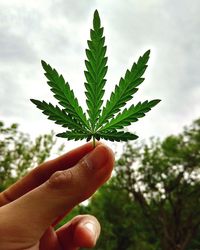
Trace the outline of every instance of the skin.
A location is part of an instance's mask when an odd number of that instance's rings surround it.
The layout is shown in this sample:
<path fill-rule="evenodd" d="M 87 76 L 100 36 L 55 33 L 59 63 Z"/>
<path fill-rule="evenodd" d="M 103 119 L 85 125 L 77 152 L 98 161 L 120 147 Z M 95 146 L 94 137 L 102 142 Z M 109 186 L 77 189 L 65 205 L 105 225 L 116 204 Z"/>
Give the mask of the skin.
<path fill-rule="evenodd" d="M 84 247 L 93 248 L 95 245 L 100 233 L 100 224 L 94 216 L 88 215 L 79 215 L 63 226 L 55 231 L 54 226 L 75 206 L 92 195 L 98 188 L 110 178 L 114 163 L 114 155 L 111 149 L 99 142 L 94 150 L 91 143 L 86 144 L 67 153 L 53 160 L 46 162 L 32 170 L 29 174 L 0 194 L 0 250 L 76 250 Z"/>

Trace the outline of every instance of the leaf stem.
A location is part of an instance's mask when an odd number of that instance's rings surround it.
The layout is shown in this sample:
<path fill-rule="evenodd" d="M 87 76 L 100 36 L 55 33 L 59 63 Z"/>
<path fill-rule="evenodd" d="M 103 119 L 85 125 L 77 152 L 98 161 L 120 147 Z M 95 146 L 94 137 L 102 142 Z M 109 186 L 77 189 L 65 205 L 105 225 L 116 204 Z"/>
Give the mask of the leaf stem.
<path fill-rule="evenodd" d="M 96 145 L 95 142 L 95 137 L 93 135 L 93 147 L 94 149 Z"/>

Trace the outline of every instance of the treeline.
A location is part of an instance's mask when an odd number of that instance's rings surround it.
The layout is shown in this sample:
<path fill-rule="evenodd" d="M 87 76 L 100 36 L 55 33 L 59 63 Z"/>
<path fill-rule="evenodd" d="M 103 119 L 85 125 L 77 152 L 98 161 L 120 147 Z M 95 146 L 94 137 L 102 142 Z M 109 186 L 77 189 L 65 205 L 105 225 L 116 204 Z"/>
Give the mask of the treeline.
<path fill-rule="evenodd" d="M 100 221 L 102 228 L 101 236 L 95 249 L 100 250 L 184 250 L 200 250 L 200 119 L 193 122 L 190 127 L 185 127 L 180 135 L 172 135 L 162 140 L 156 138 L 152 139 L 147 143 L 138 142 L 125 144 L 122 155 L 116 162 L 115 170 L 113 176 L 108 184 L 104 185 L 90 200 L 87 206 L 81 205 L 77 207 L 61 222 L 59 226 L 76 214 L 90 213 L 96 216 Z M 18 131 L 17 124 L 7 128 L 0 122 L 0 131 L 1 135 L 0 144 L 0 187 L 3 189 L 22 175 L 26 173 L 33 164 L 39 163 L 45 160 L 50 154 L 55 144 L 54 135 L 45 135 L 37 138 L 33 143 L 28 136 Z M 16 173 L 14 177 L 13 174 L 14 169 Z M 34 159 L 32 164 L 30 158 Z M 8 145 L 12 142 L 12 147 Z"/>

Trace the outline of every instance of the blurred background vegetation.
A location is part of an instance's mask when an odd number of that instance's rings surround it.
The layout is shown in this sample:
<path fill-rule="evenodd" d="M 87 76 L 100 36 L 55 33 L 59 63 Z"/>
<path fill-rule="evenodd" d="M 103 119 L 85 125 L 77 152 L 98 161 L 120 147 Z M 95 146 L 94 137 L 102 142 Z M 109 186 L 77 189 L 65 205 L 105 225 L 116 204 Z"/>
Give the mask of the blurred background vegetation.
<path fill-rule="evenodd" d="M 116 162 L 115 170 L 110 181 L 95 193 L 95 195 L 89 200 L 88 205 L 79 205 L 65 218 L 60 222 L 59 227 L 75 215 L 80 214 L 89 213 L 95 215 L 100 221 L 102 228 L 101 236 L 95 249 L 100 250 L 183 250 L 200 250 L 200 118 L 189 126 L 183 128 L 182 133 L 175 135 L 171 135 L 162 140 L 158 138 L 152 138 L 147 142 L 126 143 L 123 148 L 123 152 Z M 53 153 L 60 154 L 65 150 L 63 145 L 57 146 L 55 137 L 53 133 L 42 135 L 32 140 L 29 135 L 19 131 L 18 124 L 13 124 L 7 128 L 3 122 L 0 122 L 0 190 L 2 191 L 27 173 L 31 169 L 44 161 Z"/>

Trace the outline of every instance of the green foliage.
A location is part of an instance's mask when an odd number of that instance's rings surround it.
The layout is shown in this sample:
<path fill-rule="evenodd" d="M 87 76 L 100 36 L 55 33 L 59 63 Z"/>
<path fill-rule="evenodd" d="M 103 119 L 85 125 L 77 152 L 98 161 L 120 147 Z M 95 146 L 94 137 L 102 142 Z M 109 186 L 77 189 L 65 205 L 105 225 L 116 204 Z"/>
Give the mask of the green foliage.
<path fill-rule="evenodd" d="M 18 124 L 13 124 L 7 128 L 0 120 L 0 191 L 2 191 L 15 182 L 24 175 L 31 169 L 43 162 L 49 157 L 51 152 L 55 145 L 56 141 L 53 133 L 43 135 L 39 136 L 33 141 L 31 140 L 29 135 L 19 131 Z M 64 149 L 62 144 L 58 149 L 57 153 L 59 153 Z"/>
<path fill-rule="evenodd" d="M 146 112 L 150 111 L 152 107 L 156 105 L 159 101 L 160 100 L 154 100 L 149 102 L 148 101 L 142 102 L 144 103 L 139 102 L 136 106 L 132 105 L 131 106 L 129 109 L 124 109 L 124 111 L 123 112 L 118 114 L 116 117 L 111 120 L 104 126 L 98 131 L 101 131 L 113 129 L 120 129 L 131 124 L 133 122 L 135 122 L 140 118 L 144 116 Z"/>
<path fill-rule="evenodd" d="M 90 118 L 91 130 L 94 130 L 97 121 L 101 111 L 100 109 L 103 102 L 102 98 L 104 94 L 104 86 L 106 82 L 104 78 L 106 74 L 108 68 L 106 65 L 107 61 L 107 57 L 105 57 L 106 51 L 106 46 L 104 46 L 105 38 L 103 35 L 103 28 L 101 28 L 101 24 L 98 12 L 96 10 L 94 14 L 93 25 L 93 31 L 91 28 L 90 34 L 91 40 L 88 41 L 88 45 L 89 49 L 86 49 L 87 60 L 85 60 L 85 64 L 87 69 L 85 72 L 85 76 L 87 81 L 85 84 L 86 92 L 85 92 L 87 99 L 86 101 L 88 106 L 88 114 Z"/>
<path fill-rule="evenodd" d="M 91 200 L 88 207 L 87 213 L 97 216 L 99 221 L 102 226 L 101 234 L 96 246 L 95 249 L 100 250 L 115 250 L 120 249 L 133 250 L 131 249 L 140 250 L 155 250 L 155 238 L 152 243 L 152 237 L 151 233 L 147 233 L 150 229 L 146 219 L 142 217 L 142 214 L 137 204 L 133 203 L 131 198 L 126 190 L 121 190 L 119 193 L 119 190 L 114 188 L 112 182 L 115 178 L 114 176 L 110 183 L 102 187 L 94 196 Z"/>
<path fill-rule="evenodd" d="M 146 101 L 142 103 L 140 102 L 136 105 L 125 109 L 120 113 L 121 108 L 130 100 L 137 91 L 139 85 L 145 80 L 142 77 L 147 67 L 147 63 L 149 58 L 150 53 L 149 49 L 136 63 L 134 63 L 131 69 L 126 71 L 125 76 L 120 79 L 119 83 L 115 88 L 105 106 L 102 109 L 105 82 L 106 84 L 107 62 L 105 40 L 98 11 L 94 11 L 93 25 L 93 29 L 90 30 L 90 36 L 91 40 L 88 40 L 88 48 L 86 51 L 87 60 L 85 60 L 86 69 L 85 74 L 86 79 L 85 86 L 86 92 L 87 116 L 83 111 L 78 101 L 68 83 L 64 80 L 63 76 L 58 74 L 56 70 L 42 60 L 42 65 L 50 87 L 55 97 L 63 108 L 62 110 L 57 106 L 53 106 L 51 103 L 43 102 L 37 100 L 31 99 L 32 102 L 47 115 L 49 119 L 62 126 L 68 129 L 66 132 L 57 134 L 58 137 L 66 138 L 69 140 L 80 140 L 85 139 L 90 140 L 92 137 L 95 147 L 95 139 L 99 140 L 101 138 L 113 141 L 123 141 L 134 140 L 138 137 L 131 133 L 121 130 L 125 127 L 131 125 L 131 123 L 136 122 L 139 118 L 144 116 L 146 112 L 150 111 L 152 107 L 156 105 L 161 100 Z"/>
<path fill-rule="evenodd" d="M 78 103 L 78 101 L 75 97 L 73 92 L 70 88 L 68 83 L 64 80 L 63 76 L 58 74 L 56 70 L 51 68 L 51 66 L 42 61 L 42 65 L 44 70 L 45 70 L 45 76 L 46 76 L 48 80 L 48 84 L 51 88 L 51 90 L 54 94 L 54 97 L 58 100 L 60 105 L 64 107 L 63 113 L 66 114 L 66 112 L 69 116 L 69 118 L 73 119 L 73 117 L 76 123 L 83 125 L 78 128 L 80 129 L 84 128 L 84 126 L 89 127 L 86 117 Z"/>
<path fill-rule="evenodd" d="M 199 141 L 200 137 L 200 119 L 194 122 L 190 127 L 185 127 L 182 133 L 178 135 L 173 135 L 169 136 L 162 141 L 158 139 L 153 139 L 147 144 L 136 145 L 127 144 L 122 155 L 116 165 L 116 177 L 114 180 L 114 187 L 120 190 L 127 190 L 133 202 L 138 204 L 145 218 L 147 218 L 152 231 L 159 240 L 160 244 L 160 249 L 165 250 L 188 249 L 193 240 L 197 240 L 196 235 L 200 229 L 200 216 L 199 212 L 200 202 L 200 145 Z M 193 246 L 198 246 L 196 242 Z"/>
<path fill-rule="evenodd" d="M 76 206 L 70 211 L 70 213 L 65 216 L 55 227 L 55 229 L 57 229 L 61 227 L 71 220 L 76 216 L 87 213 L 87 211 L 86 207 L 80 204 Z"/>

